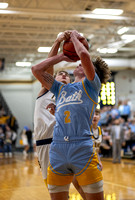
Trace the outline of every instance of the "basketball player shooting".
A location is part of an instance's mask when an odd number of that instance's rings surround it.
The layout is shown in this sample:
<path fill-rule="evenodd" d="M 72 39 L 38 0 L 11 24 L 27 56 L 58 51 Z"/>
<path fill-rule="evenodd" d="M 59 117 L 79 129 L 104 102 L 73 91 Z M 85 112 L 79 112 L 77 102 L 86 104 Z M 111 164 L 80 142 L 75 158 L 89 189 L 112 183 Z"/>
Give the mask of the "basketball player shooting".
<path fill-rule="evenodd" d="M 105 83 L 110 77 L 110 71 L 106 63 L 100 58 L 98 58 L 94 61 L 91 60 L 90 55 L 87 49 L 80 41 L 80 34 L 75 30 L 70 32 L 70 37 L 81 63 L 74 71 L 75 81 L 74 83 L 64 84 L 57 81 L 49 74 L 45 70 L 49 69 L 50 66 L 60 63 L 62 61 L 72 62 L 71 59 L 62 53 L 47 59 L 39 64 L 32 67 L 32 72 L 37 79 L 49 90 L 56 96 L 56 111 L 55 115 L 56 119 L 56 124 L 54 128 L 53 141 L 51 144 L 49 156 L 50 158 L 50 164 L 48 168 L 48 175 L 47 182 L 50 195 L 52 200 L 68 200 L 69 186 L 73 179 L 74 175 L 81 186 L 85 194 L 87 200 L 104 200 L 103 189 L 103 179 L 97 156 L 93 151 L 92 135 L 90 129 L 94 112 L 98 102 L 98 97 L 101 86 L 101 83 Z"/>

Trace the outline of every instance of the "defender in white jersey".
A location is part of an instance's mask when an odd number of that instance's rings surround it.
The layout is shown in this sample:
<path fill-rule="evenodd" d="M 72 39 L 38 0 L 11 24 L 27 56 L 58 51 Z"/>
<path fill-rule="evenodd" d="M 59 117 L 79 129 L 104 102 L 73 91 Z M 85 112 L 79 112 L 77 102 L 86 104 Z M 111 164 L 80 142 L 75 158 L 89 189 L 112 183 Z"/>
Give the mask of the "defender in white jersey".
<path fill-rule="evenodd" d="M 34 120 L 34 131 L 36 143 L 36 148 L 38 159 L 40 165 L 43 178 L 46 184 L 47 174 L 47 170 L 49 163 L 49 154 L 50 144 L 52 140 L 53 135 L 53 131 L 55 123 L 55 116 L 51 114 L 47 108 L 48 105 L 52 103 L 55 104 L 55 102 L 54 95 L 49 91 L 45 91 L 45 93 L 40 96 L 37 97 L 35 105 Z"/>

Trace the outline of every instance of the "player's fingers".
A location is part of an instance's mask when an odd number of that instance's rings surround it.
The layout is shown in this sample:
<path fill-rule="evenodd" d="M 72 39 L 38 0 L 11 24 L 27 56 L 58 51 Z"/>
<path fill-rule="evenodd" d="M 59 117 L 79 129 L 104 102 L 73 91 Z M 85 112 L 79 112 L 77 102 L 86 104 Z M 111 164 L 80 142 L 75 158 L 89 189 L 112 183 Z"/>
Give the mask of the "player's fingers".
<path fill-rule="evenodd" d="M 70 32 L 69 31 L 65 31 L 64 34 L 65 40 L 69 39 L 70 37 Z"/>
<path fill-rule="evenodd" d="M 46 107 L 46 109 L 56 106 L 52 103 L 50 105 L 49 103 Z"/>

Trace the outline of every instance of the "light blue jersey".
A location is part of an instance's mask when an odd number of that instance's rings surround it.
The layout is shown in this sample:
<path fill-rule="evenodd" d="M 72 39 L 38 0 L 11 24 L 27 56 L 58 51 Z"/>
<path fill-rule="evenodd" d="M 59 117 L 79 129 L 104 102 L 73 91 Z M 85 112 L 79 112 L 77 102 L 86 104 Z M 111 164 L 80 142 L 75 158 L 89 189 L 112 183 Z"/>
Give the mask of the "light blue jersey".
<path fill-rule="evenodd" d="M 93 151 L 93 144 L 92 137 L 90 131 L 90 127 L 95 109 L 98 102 L 98 97 L 101 85 L 100 81 L 96 73 L 93 81 L 90 81 L 86 78 L 81 82 L 74 83 L 65 85 L 55 80 L 51 89 L 51 92 L 55 94 L 56 100 L 56 110 L 55 114 L 56 118 L 56 124 L 54 128 L 53 141 L 51 144 L 49 156 L 50 160 L 50 164 L 48 168 L 48 173 L 47 184 L 54 185 L 64 185 L 72 183 L 73 175 L 75 175 L 80 185 L 86 185 L 95 183 L 103 179 L 102 177 L 101 170 L 99 167 L 99 162 L 97 156 Z"/>
<path fill-rule="evenodd" d="M 101 83 L 97 74 L 95 72 L 95 77 L 93 81 L 89 81 L 86 77 L 82 82 L 73 83 L 65 85 L 55 80 L 51 89 L 49 90 L 55 95 L 56 99 L 56 111 L 55 115 L 56 119 L 56 124 L 54 128 L 53 141 L 57 140 L 58 138 L 63 137 L 68 140 L 69 138 L 74 139 L 81 139 L 89 137 L 91 135 L 90 130 L 90 126 L 92 122 L 93 115 L 98 102 L 98 97 L 101 86 Z"/>

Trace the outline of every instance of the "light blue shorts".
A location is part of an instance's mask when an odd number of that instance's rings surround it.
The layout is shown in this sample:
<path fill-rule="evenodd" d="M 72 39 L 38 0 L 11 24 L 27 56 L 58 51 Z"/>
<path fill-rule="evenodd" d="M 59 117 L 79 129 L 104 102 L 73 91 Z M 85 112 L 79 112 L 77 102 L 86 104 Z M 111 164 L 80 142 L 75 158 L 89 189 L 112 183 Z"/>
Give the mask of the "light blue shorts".
<path fill-rule="evenodd" d="M 71 141 L 64 142 L 66 141 L 57 142 L 55 141 L 51 143 L 50 153 L 49 154 L 50 160 L 50 164 L 48 168 L 47 183 L 47 184 L 52 185 L 65 185 L 71 183 L 73 178 L 74 174 L 80 185 L 86 185 L 98 182 L 98 181 L 102 180 L 102 175 L 97 156 L 93 151 L 93 144 L 90 139 L 86 139 L 88 140 L 74 141 L 75 140 Z"/>

